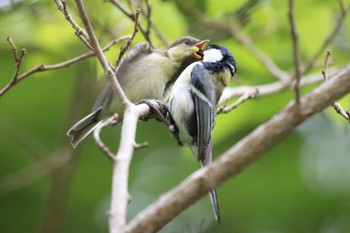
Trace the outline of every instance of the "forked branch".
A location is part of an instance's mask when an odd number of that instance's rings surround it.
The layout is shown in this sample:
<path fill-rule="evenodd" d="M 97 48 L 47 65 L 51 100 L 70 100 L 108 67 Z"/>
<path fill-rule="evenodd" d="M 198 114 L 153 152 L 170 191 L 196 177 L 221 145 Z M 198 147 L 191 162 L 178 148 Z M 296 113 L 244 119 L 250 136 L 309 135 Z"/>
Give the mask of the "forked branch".
<path fill-rule="evenodd" d="M 0 97 L 2 96 L 17 84 L 21 81 L 33 74 L 39 72 L 40 72 L 59 69 L 70 66 L 71 65 L 78 62 L 91 57 L 95 56 L 94 52 L 92 51 L 87 52 L 78 56 L 62 62 L 56 64 L 50 65 L 48 65 L 40 64 L 28 70 L 21 74 L 19 74 L 23 59 L 25 50 L 21 50 L 23 55 L 19 56 L 18 57 L 17 50 L 17 49 L 12 39 L 8 39 L 11 41 L 11 46 L 14 52 L 15 56 L 16 70 L 14 75 L 10 82 L 3 88 L 0 91 Z M 122 36 L 112 41 L 101 50 L 105 51 L 109 50 L 115 44 L 128 39 L 131 37 L 129 36 Z"/>

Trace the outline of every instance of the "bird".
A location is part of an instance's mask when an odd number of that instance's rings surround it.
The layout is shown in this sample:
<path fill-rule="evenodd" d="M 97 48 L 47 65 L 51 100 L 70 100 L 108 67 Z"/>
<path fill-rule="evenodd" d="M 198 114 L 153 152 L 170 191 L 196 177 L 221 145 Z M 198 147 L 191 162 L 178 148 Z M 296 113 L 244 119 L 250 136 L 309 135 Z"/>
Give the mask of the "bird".
<path fill-rule="evenodd" d="M 164 51 L 153 48 L 148 42 L 142 42 L 135 45 L 124 57 L 115 71 L 115 75 L 126 95 L 131 102 L 135 103 L 143 99 L 156 99 L 164 101 L 168 98 L 171 88 L 177 78 L 186 67 L 192 63 L 202 59 L 201 53 L 207 45 L 210 40 L 200 40 L 189 36 L 185 36 L 177 40 L 173 43 Z M 102 91 L 95 103 L 90 114 L 81 119 L 68 130 L 67 135 L 71 137 L 71 143 L 74 148 L 94 130 L 98 124 L 114 113 L 123 114 L 123 105 L 115 97 L 111 85 L 108 83 Z"/>
<path fill-rule="evenodd" d="M 236 62 L 231 52 L 225 47 L 219 45 L 211 44 L 203 51 L 203 60 L 191 64 L 184 70 L 174 84 L 167 105 L 169 115 L 168 116 L 171 132 L 181 146 L 185 145 L 191 148 L 192 152 L 198 160 L 203 168 L 212 162 L 212 141 L 218 103 L 224 89 L 236 72 Z M 216 190 L 214 188 L 210 190 L 209 195 L 213 206 L 215 218 L 220 224 L 220 213 Z"/>

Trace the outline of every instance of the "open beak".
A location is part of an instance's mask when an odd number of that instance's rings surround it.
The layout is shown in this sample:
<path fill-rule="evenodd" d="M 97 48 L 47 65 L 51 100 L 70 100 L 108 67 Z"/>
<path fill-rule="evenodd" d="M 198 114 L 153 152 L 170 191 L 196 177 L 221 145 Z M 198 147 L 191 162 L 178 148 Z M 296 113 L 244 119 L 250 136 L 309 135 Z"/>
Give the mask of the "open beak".
<path fill-rule="evenodd" d="M 192 54 L 194 58 L 199 60 L 202 59 L 202 55 L 201 55 L 202 53 L 201 52 L 205 49 L 209 42 L 209 40 L 203 40 L 199 42 L 192 48 L 194 52 L 192 53 L 194 54 Z"/>

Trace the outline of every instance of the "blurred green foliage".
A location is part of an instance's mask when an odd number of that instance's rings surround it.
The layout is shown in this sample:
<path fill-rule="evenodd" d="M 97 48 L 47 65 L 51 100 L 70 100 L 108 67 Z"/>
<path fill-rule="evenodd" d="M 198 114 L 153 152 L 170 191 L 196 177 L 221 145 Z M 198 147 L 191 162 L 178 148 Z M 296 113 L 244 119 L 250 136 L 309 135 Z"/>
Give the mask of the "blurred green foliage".
<path fill-rule="evenodd" d="M 13 88 L 0 99 L 0 232 L 12 233 L 23 232 L 108 232 L 107 216 L 111 186 L 111 164 L 95 145 L 90 136 L 75 150 L 70 149 L 69 139 L 65 134 L 69 126 L 88 112 L 104 82 L 102 72 L 95 59 L 90 59 L 62 69 L 34 74 Z M 214 220 L 211 205 L 207 197 L 197 202 L 164 228 L 161 232 L 237 232 L 241 233 L 272 232 L 294 233 L 299 232 L 350 232 L 350 168 L 348 124 L 330 109 L 306 122 L 284 141 L 239 175 L 229 180 L 218 188 L 219 201 L 222 213 L 222 224 L 218 225 Z M 265 52 L 283 69 L 289 71 L 293 68 L 291 41 L 287 13 L 287 2 L 275 0 L 232 0 L 214 1 L 154 0 L 152 4 L 152 19 L 162 33 L 170 42 L 184 35 L 190 35 L 227 46 L 233 52 L 238 64 L 238 77 L 245 85 L 258 85 L 275 81 L 264 67 L 243 47 L 221 29 L 215 30 L 205 28 L 188 14 L 188 9 L 196 9 L 210 19 L 219 20 L 223 23 L 235 23 Z M 53 1 L 5 1 L 0 1 L 0 89 L 10 81 L 15 69 L 12 51 L 5 38 L 11 35 L 19 50 L 26 47 L 27 53 L 20 71 L 25 71 L 39 64 L 56 64 L 88 51 L 75 35 L 72 28 L 57 9 Z M 129 208 L 130 219 L 164 192 L 170 189 L 199 167 L 188 149 L 179 148 L 164 126 L 157 122 L 140 122 L 137 135 L 138 142 L 148 141 L 150 147 L 136 151 L 131 167 L 130 182 L 131 201 Z M 214 136 L 214 156 L 219 155 L 237 142 L 260 124 L 269 119 L 293 98 L 292 90 L 250 100 L 231 113 L 218 116 Z M 301 60 L 306 61 L 319 47 L 335 25 L 339 11 L 337 1 L 304 0 L 296 2 L 296 17 L 300 35 Z M 106 45 L 112 38 L 132 33 L 133 23 L 111 4 L 100 1 L 86 1 L 87 9 L 101 43 Z M 350 61 L 350 23 L 348 18 L 344 26 L 330 47 L 333 52 L 331 64 L 341 67 Z M 120 126 L 103 130 L 102 138 L 116 152 L 120 131 Z M 68 8 L 75 20 L 81 24 L 73 1 L 68 1 Z M 120 44 L 106 53 L 112 63 L 116 60 Z M 323 57 L 311 72 L 321 74 Z M 346 109 L 350 109 L 349 98 L 340 101 Z M 157 46 L 164 47 L 153 34 L 152 38 Z M 139 32 L 135 41 L 144 41 Z M 314 86 L 303 88 L 304 93 L 311 90 Z"/>

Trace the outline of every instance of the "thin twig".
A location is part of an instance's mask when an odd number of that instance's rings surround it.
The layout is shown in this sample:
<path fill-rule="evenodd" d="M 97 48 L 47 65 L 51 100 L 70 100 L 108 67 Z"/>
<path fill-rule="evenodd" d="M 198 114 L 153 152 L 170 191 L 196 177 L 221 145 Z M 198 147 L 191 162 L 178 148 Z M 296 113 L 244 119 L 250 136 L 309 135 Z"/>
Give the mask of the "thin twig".
<path fill-rule="evenodd" d="M 104 154 L 108 157 L 107 158 L 113 161 L 115 160 L 115 156 L 103 142 L 100 137 L 100 133 L 102 129 L 103 128 L 112 125 L 116 124 L 118 120 L 118 114 L 114 114 L 113 116 L 102 122 L 98 124 L 93 133 L 94 138 L 96 143 Z"/>
<path fill-rule="evenodd" d="M 120 0 L 109 0 L 109 2 L 110 2 L 114 5 L 120 10 L 121 10 L 124 15 L 125 15 L 133 21 L 134 21 L 134 16 L 133 14 L 128 12 L 128 10 L 118 1 Z"/>
<path fill-rule="evenodd" d="M 148 145 L 148 142 L 144 142 L 142 143 L 134 143 L 134 146 L 135 150 L 136 150 L 148 147 L 149 143 Z"/>
<path fill-rule="evenodd" d="M 150 31 L 152 26 L 152 22 L 151 18 L 152 8 L 150 0 L 146 0 L 146 8 L 147 10 L 145 16 L 146 14 L 147 22 L 146 32 L 146 37 L 150 38 Z"/>
<path fill-rule="evenodd" d="M 293 88 L 295 84 L 295 80 L 290 80 L 290 82 L 286 83 L 281 81 L 277 81 L 272 83 L 255 86 L 247 86 L 229 87 L 225 88 L 224 92 L 223 93 L 219 102 L 220 105 L 226 104 L 228 101 L 236 97 L 239 97 L 246 94 L 247 93 L 253 93 L 257 91 L 258 91 L 260 97 L 277 93 L 283 90 L 287 89 L 291 89 Z M 303 86 L 308 85 L 320 82 L 322 81 L 322 77 L 317 72 L 316 74 L 312 74 L 302 77 L 300 85 Z M 333 68 L 332 71 L 333 74 L 337 73 L 342 69 L 340 68 L 336 68 L 338 69 Z"/>
<path fill-rule="evenodd" d="M 21 51 L 21 53 L 22 54 L 18 55 L 18 51 L 16 46 L 11 37 L 8 37 L 7 40 L 9 43 L 13 51 L 13 54 L 16 65 L 16 69 L 14 74 L 10 83 L 16 83 L 18 78 L 19 73 L 23 60 L 24 57 L 26 53 L 26 49 L 24 47 Z"/>
<path fill-rule="evenodd" d="M 155 35 L 162 43 L 164 47 L 168 47 L 169 46 L 169 42 L 161 30 L 157 27 L 156 23 L 152 20 L 151 15 L 152 17 L 152 5 L 150 0 L 146 0 L 142 1 L 137 1 L 138 8 L 142 9 L 141 10 L 142 15 L 146 18 L 147 22 L 147 24 L 145 32 L 145 38 L 153 47 L 151 40 L 151 28 L 152 30 L 152 31 Z M 142 2 L 145 2 L 146 6 L 146 9 L 144 9 Z"/>
<path fill-rule="evenodd" d="M 18 52 L 17 47 L 10 36 L 6 38 L 8 39 L 7 40 L 11 47 L 13 51 L 13 54 L 15 62 L 17 63 L 19 59 L 18 58 Z"/>
<path fill-rule="evenodd" d="M 127 40 L 126 44 L 121 47 L 120 52 L 118 58 L 116 62 L 116 67 L 118 66 L 123 56 L 127 50 L 130 46 L 134 38 L 138 31 L 139 18 L 140 10 L 141 9 L 137 9 L 135 12 L 134 17 L 135 21 L 134 28 L 132 35 L 128 41 Z"/>
<path fill-rule="evenodd" d="M 350 123 L 350 120 L 349 111 L 344 111 L 344 110 L 341 105 L 337 102 L 334 102 L 332 105 L 332 106 L 336 112 L 340 115 Z"/>
<path fill-rule="evenodd" d="M 206 28 L 212 28 L 217 29 L 219 28 L 227 32 L 250 52 L 254 57 L 257 60 L 264 66 L 271 75 L 284 82 L 288 82 L 291 79 L 289 74 L 278 67 L 276 63 L 272 60 L 270 56 L 265 53 L 258 48 L 251 39 L 251 38 L 246 35 L 240 30 L 235 22 L 228 23 L 217 20 L 210 19 L 204 15 L 198 10 L 192 8 L 188 10 L 188 15 L 194 18 L 197 22 L 201 24 Z"/>
<path fill-rule="evenodd" d="M 110 4 L 111 3 L 124 13 L 126 16 L 134 22 L 136 21 L 135 15 L 131 12 L 128 11 L 119 1 L 120 0 L 109 0 Z M 140 31 L 148 42 L 149 42 L 152 47 L 153 47 L 153 44 L 149 35 L 147 32 L 140 23 L 141 22 L 137 22 L 137 25 Z M 129 4 L 129 8 L 131 8 L 131 4 Z"/>
<path fill-rule="evenodd" d="M 164 47 L 168 47 L 170 43 L 169 42 L 169 41 L 165 36 L 159 27 L 155 24 L 153 20 L 151 18 L 151 24 L 153 31 L 153 32 L 157 38 L 161 41 Z"/>
<path fill-rule="evenodd" d="M 54 0 L 57 6 L 58 10 L 62 12 L 66 19 L 71 25 L 75 31 L 75 33 L 85 45 L 89 50 L 93 50 L 90 44 L 90 40 L 88 34 L 77 24 L 69 13 L 67 7 L 67 2 L 66 0 L 60 1 L 62 0 Z"/>
<path fill-rule="evenodd" d="M 254 57 L 256 59 L 262 64 L 263 64 L 266 69 L 271 75 L 284 82 L 288 82 L 290 79 L 290 75 L 278 67 L 276 63 L 272 60 L 270 56 L 259 49 L 250 38 L 241 31 L 236 28 L 236 26 L 232 26 L 230 30 L 231 35 L 250 52 Z"/>
<path fill-rule="evenodd" d="M 344 118 L 350 123 L 350 117 L 348 113 L 350 111 L 344 111 L 341 105 L 337 102 L 333 102 L 331 105 L 339 115 L 340 115 Z M 328 49 L 327 49 L 324 62 L 324 69 L 322 70 L 322 74 L 324 78 L 325 81 L 327 81 L 329 80 L 328 75 L 328 66 L 331 54 L 332 54 L 330 50 Z"/>
<path fill-rule="evenodd" d="M 288 15 L 289 19 L 291 36 L 292 42 L 293 57 L 294 65 L 294 79 L 296 80 L 294 88 L 295 90 L 295 100 L 299 105 L 300 99 L 300 81 L 301 77 L 300 64 L 300 58 L 299 39 L 299 35 L 296 24 L 295 19 L 295 12 L 294 14 L 295 9 L 294 4 L 294 0 L 289 0 L 288 9 Z"/>
<path fill-rule="evenodd" d="M 128 4 L 129 9 L 132 10 L 133 2 L 132 0 L 126 0 Z"/>
<path fill-rule="evenodd" d="M 145 38 L 150 38 L 150 32 L 152 24 L 151 15 L 152 9 L 151 5 L 150 0 L 145 0 L 143 1 L 135 1 L 136 3 L 137 8 L 141 10 L 141 14 L 146 18 L 147 23 L 145 31 Z M 145 2 L 146 8 L 145 10 L 143 2 Z"/>
<path fill-rule="evenodd" d="M 346 113 L 349 119 L 350 117 L 350 110 L 348 111 L 346 111 Z"/>
<path fill-rule="evenodd" d="M 90 51 L 83 54 L 63 62 L 51 65 L 46 65 L 40 64 L 28 70 L 12 79 L 5 87 L 0 90 L 0 97 L 2 96 L 14 86 L 18 83 L 34 73 L 45 71 L 54 70 L 69 66 L 84 59 L 95 56 L 94 52 Z M 126 40 L 130 38 L 130 36 L 122 36 L 112 41 L 103 48 L 103 52 L 109 50 L 112 46 L 121 41 L 122 41 Z"/>
<path fill-rule="evenodd" d="M 326 51 L 326 53 L 324 63 L 324 69 L 322 70 L 322 74 L 324 78 L 325 81 L 328 81 L 328 70 L 329 60 L 332 53 L 331 52 L 328 48 Z"/>
<path fill-rule="evenodd" d="M 237 101 L 231 105 L 227 106 L 220 107 L 217 111 L 217 114 L 226 113 L 228 113 L 234 109 L 238 108 L 237 107 L 245 102 L 250 99 L 254 98 L 259 95 L 259 89 L 255 88 L 256 89 L 251 92 L 248 91 L 241 95 Z"/>
<path fill-rule="evenodd" d="M 82 0 L 76 0 L 75 3 L 76 1 L 81 18 L 89 36 L 91 45 L 93 48 L 94 52 L 100 63 L 116 95 L 120 102 L 121 103 L 125 106 L 129 104 L 131 104 L 130 103 L 120 85 L 117 79 L 115 79 L 113 70 L 112 69 L 101 48 L 98 40 L 95 34 L 90 21 L 87 14 L 84 6 L 82 2 Z"/>
<path fill-rule="evenodd" d="M 333 29 L 325 39 L 322 44 L 316 52 L 311 57 L 301 68 L 301 74 L 305 74 L 308 71 L 315 66 L 316 60 L 322 55 L 325 50 L 334 40 L 341 29 L 344 23 L 345 19 L 347 15 L 350 10 L 350 3 L 346 8 L 344 3 L 342 0 L 338 0 L 340 11 L 340 13 L 337 19 L 336 25 L 333 28 Z"/>
<path fill-rule="evenodd" d="M 212 164 L 200 169 L 195 172 L 176 187 L 164 194 L 157 200 L 142 211 L 133 219 L 129 223 L 126 228 L 125 233 L 141 233 L 157 232 L 180 213 L 203 196 L 211 189 L 217 186 L 243 170 L 250 164 L 260 158 L 268 150 L 279 143 L 299 125 L 328 106 L 333 101 L 340 98 L 345 95 L 350 91 L 350 65 L 349 65 L 329 81 L 324 83 L 305 96 L 302 100 L 299 105 L 292 102 L 287 105 L 282 111 L 274 116 L 267 122 L 261 125 L 251 133 L 220 156 Z M 327 93 L 326 98 L 323 93 Z"/>

